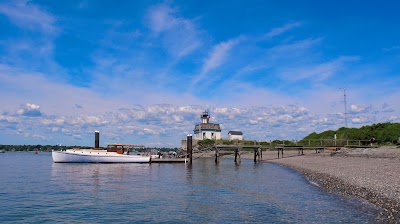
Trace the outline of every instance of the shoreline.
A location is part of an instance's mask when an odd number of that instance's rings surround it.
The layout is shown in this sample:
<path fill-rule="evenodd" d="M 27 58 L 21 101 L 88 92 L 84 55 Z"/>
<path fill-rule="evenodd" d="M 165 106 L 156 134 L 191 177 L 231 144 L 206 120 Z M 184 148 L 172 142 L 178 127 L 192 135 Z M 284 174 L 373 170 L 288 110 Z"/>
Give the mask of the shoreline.
<path fill-rule="evenodd" d="M 316 183 L 322 188 L 328 192 L 346 196 L 361 198 L 382 209 L 382 211 L 377 218 L 377 223 L 400 223 L 400 148 L 390 147 L 382 147 L 378 148 L 368 148 L 344 149 L 337 151 L 325 150 L 325 152 L 315 153 L 315 150 L 304 150 L 304 155 L 299 156 L 297 150 L 289 151 L 284 151 L 283 158 L 278 158 L 278 151 L 263 151 L 263 162 L 269 162 L 293 169 L 302 174 L 309 180 Z M 241 159 L 250 160 L 254 160 L 254 154 L 251 152 L 242 152 Z M 197 158 L 204 157 L 214 157 L 214 152 L 209 152 L 202 154 L 198 154 Z M 233 158 L 233 155 L 225 155 L 221 158 Z"/>
<path fill-rule="evenodd" d="M 322 153 L 305 152 L 306 155 L 286 157 L 278 159 L 264 159 L 264 161 L 270 162 L 293 169 L 303 174 L 307 179 L 316 183 L 329 192 L 363 199 L 383 209 L 377 218 L 377 222 L 394 223 L 400 223 L 400 183 L 399 179 L 400 167 L 400 149 L 389 147 L 383 147 L 374 149 L 346 149 L 338 151 L 326 151 Z"/>
<path fill-rule="evenodd" d="M 355 197 L 363 199 L 376 206 L 384 210 L 377 218 L 377 221 L 383 222 L 396 223 L 400 222 L 400 206 L 398 202 L 390 198 L 385 196 L 384 193 L 378 193 L 369 189 L 365 187 L 360 187 L 349 183 L 337 177 L 331 175 L 327 175 L 323 173 L 316 171 L 295 166 L 288 165 L 277 162 L 272 162 L 272 163 L 295 170 L 305 176 L 305 178 L 312 182 L 319 184 L 317 185 L 330 193 L 340 194 L 339 195 Z"/>

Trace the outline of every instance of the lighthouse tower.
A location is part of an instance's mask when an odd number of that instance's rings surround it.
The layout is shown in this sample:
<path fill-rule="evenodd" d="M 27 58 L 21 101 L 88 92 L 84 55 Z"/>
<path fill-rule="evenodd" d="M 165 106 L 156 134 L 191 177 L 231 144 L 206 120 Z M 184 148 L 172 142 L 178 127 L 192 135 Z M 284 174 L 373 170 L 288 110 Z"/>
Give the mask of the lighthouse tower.
<path fill-rule="evenodd" d="M 205 124 L 209 123 L 209 115 L 207 111 L 204 111 L 202 115 L 200 116 L 202 120 L 202 123 Z"/>
<path fill-rule="evenodd" d="M 208 112 L 204 111 L 200 117 L 202 122 L 196 125 L 195 124 L 194 135 L 194 139 L 198 140 L 211 139 L 216 140 L 221 139 L 221 129 L 219 124 L 210 123 L 210 116 Z"/>

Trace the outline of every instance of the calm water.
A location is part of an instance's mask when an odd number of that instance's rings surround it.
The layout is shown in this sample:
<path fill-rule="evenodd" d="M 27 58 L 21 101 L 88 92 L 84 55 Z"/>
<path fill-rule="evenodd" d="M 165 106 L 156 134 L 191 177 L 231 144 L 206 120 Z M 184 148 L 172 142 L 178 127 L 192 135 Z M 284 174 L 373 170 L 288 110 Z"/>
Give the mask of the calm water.
<path fill-rule="evenodd" d="M 377 209 L 367 203 L 357 199 L 344 198 L 336 195 L 327 193 L 318 187 L 310 183 L 302 176 L 292 170 L 268 163 L 255 164 L 251 161 L 242 160 L 240 165 L 235 165 L 232 159 L 222 159 L 219 165 L 215 165 L 213 159 L 197 159 L 192 166 L 180 164 L 52 164 L 51 153 L 5 153 L 0 155 L 0 222 L 31 223 L 57 222 L 104 223 L 114 222 L 123 223 L 291 223 L 374 223 L 378 213 Z"/>

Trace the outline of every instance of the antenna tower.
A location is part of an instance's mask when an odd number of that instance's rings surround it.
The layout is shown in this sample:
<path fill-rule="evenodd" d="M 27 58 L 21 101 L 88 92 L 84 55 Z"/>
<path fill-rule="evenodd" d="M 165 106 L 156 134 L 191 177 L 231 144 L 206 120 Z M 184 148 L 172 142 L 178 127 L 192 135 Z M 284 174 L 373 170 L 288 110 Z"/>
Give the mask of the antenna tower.
<path fill-rule="evenodd" d="M 345 125 L 346 129 L 348 127 L 347 116 L 347 105 L 346 92 L 346 88 L 340 88 L 343 89 L 344 105 L 344 111 L 345 121 Z"/>

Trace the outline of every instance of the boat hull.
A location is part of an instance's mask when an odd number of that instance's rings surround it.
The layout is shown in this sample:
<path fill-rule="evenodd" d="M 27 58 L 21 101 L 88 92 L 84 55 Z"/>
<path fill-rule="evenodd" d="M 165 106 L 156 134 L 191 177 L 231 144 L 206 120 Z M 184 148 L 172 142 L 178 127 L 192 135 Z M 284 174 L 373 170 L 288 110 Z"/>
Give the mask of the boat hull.
<path fill-rule="evenodd" d="M 77 151 L 65 151 L 53 151 L 52 154 L 53 162 L 58 163 L 150 163 L 150 156 L 132 155 L 123 155 L 115 153 L 110 152 L 86 151 L 81 150 Z"/>

